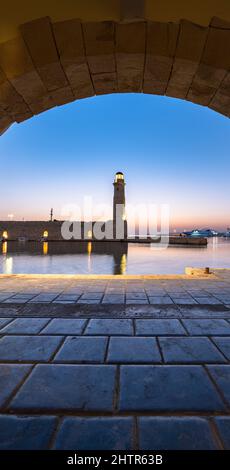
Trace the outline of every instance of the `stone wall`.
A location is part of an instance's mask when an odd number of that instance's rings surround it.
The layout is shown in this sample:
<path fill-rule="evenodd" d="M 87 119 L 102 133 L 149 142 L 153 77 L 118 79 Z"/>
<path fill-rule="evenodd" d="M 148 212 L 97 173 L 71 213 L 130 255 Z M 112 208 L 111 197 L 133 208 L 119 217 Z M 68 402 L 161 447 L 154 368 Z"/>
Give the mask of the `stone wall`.
<path fill-rule="evenodd" d="M 206 26 L 184 19 L 169 22 L 144 20 L 123 22 L 115 21 L 83 21 L 75 18 L 63 21 L 53 21 L 48 15 L 19 25 L 17 36 L 0 44 L 0 135 L 14 122 L 19 123 L 53 107 L 69 103 L 75 100 L 92 96 L 114 93 L 130 92 L 163 95 L 187 100 L 210 108 L 230 117 L 230 93 L 229 89 L 230 77 L 230 22 L 214 16 Z M 138 15 L 138 9 L 133 11 L 131 17 Z M 125 17 L 128 14 L 124 8 Z"/>
<path fill-rule="evenodd" d="M 16 241 L 21 238 L 24 238 L 29 241 L 40 241 L 44 236 L 44 232 L 47 231 L 48 233 L 48 237 L 46 237 L 48 241 L 58 241 L 63 240 L 61 229 L 63 221 L 25 221 L 0 221 L 0 240 L 4 238 L 2 233 L 7 232 L 7 239 L 9 240 Z M 81 226 L 79 232 L 80 236 L 75 236 L 76 239 L 94 239 L 92 228 L 95 222 L 88 222 L 86 223 L 80 222 Z M 127 224 L 125 221 L 125 233 L 124 238 L 127 238 Z M 112 226 L 112 233 L 115 233 L 115 228 L 112 220 L 111 222 Z M 102 222 L 102 230 L 104 228 Z"/>

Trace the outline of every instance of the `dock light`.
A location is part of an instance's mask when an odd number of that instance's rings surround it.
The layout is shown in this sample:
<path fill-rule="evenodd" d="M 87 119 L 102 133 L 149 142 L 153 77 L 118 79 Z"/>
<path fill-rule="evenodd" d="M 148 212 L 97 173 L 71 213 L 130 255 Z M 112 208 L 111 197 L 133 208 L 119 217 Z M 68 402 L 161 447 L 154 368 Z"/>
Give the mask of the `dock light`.
<path fill-rule="evenodd" d="M 8 239 L 8 232 L 7 231 L 3 231 L 2 237 L 3 239 L 3 241 Z"/>
<path fill-rule="evenodd" d="M 90 229 L 87 233 L 87 237 L 90 239 L 92 239 L 92 232 Z"/>
<path fill-rule="evenodd" d="M 48 232 L 46 229 L 43 234 L 43 238 L 46 238 L 47 240 L 48 236 Z"/>

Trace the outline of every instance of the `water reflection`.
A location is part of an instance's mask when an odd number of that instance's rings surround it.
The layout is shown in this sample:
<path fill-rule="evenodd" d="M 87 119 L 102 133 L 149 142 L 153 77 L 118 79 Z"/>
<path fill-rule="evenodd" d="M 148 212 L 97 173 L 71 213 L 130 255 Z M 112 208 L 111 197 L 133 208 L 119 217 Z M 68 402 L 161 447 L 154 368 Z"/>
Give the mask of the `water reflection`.
<path fill-rule="evenodd" d="M 128 248 L 128 244 L 124 242 L 67 242 L 53 242 L 43 241 L 42 243 L 36 242 L 28 242 L 24 243 L 18 242 L 2 242 L 2 254 L 11 254 L 15 262 L 15 273 L 71 273 L 69 274 L 80 273 L 84 274 L 91 273 L 100 274 L 104 272 L 114 274 L 125 274 Z M 0 272 L 5 273 L 10 269 L 0 258 Z"/>
<path fill-rule="evenodd" d="M 87 246 L 88 260 L 88 271 L 90 274 L 91 270 L 91 260 L 92 246 L 92 242 L 88 242 Z"/>
<path fill-rule="evenodd" d="M 5 255 L 7 254 L 7 241 L 4 241 L 2 244 L 2 254 Z"/>
<path fill-rule="evenodd" d="M 47 255 L 48 253 L 49 246 L 48 242 L 43 242 L 43 255 Z"/>
<path fill-rule="evenodd" d="M 25 242 L 25 243 L 5 241 L 1 244 L 0 261 L 0 273 L 9 274 L 14 273 L 57 274 L 162 274 L 184 273 L 185 266 L 204 266 L 230 268 L 230 240 L 217 238 L 209 240 L 207 247 L 172 246 L 165 250 L 152 250 L 149 244 L 128 244 L 124 242 L 98 242 L 94 241 L 70 242 Z"/>

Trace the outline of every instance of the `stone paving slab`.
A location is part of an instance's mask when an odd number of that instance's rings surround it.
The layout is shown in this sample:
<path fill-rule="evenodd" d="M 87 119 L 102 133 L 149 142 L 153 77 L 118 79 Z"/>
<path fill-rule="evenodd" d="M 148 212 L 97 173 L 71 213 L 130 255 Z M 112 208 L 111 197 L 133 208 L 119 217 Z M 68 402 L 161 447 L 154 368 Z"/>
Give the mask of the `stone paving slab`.
<path fill-rule="evenodd" d="M 0 407 L 3 407 L 5 403 L 10 397 L 13 391 L 20 385 L 27 375 L 31 369 L 31 366 L 27 365 L 12 365 L 0 364 Z"/>
<path fill-rule="evenodd" d="M 200 304 L 211 305 L 220 304 L 225 303 L 220 300 L 214 297 L 209 296 L 207 297 L 199 297 L 193 296 L 194 300 Z"/>
<path fill-rule="evenodd" d="M 211 431 L 208 420 L 198 417 L 143 417 L 138 418 L 139 424 L 139 430 L 140 448 L 143 450 L 152 450 L 153 448 L 159 450 L 217 450 L 218 446 L 217 441 Z"/>
<path fill-rule="evenodd" d="M 131 417 L 96 417 L 85 418 L 67 417 L 64 420 L 59 431 L 54 445 L 54 449 L 61 450 L 86 450 L 128 450 L 134 448 L 133 434 L 134 422 Z"/>
<path fill-rule="evenodd" d="M 36 334 L 40 332 L 48 323 L 50 319 L 34 318 L 29 319 L 27 318 L 18 318 L 0 330 L 0 334 Z"/>
<path fill-rule="evenodd" d="M 219 335 L 230 335 L 230 325 L 226 320 L 222 319 L 185 319 L 181 321 L 191 335 L 214 335 L 212 334 Z"/>
<path fill-rule="evenodd" d="M 0 450 L 46 450 L 49 446 L 51 437 L 56 427 L 57 422 L 57 418 L 49 416 L 37 417 L 21 417 L 5 415 L 0 415 Z"/>
<path fill-rule="evenodd" d="M 132 335 L 133 333 L 133 325 L 132 320 L 128 319 L 91 319 L 88 324 L 86 329 L 85 332 L 86 335 L 120 335 L 118 336 L 125 335 Z"/>
<path fill-rule="evenodd" d="M 54 300 L 58 295 L 60 293 L 57 293 L 59 292 L 51 294 L 53 293 L 40 294 L 36 296 L 28 302 L 33 303 L 46 302 L 50 302 Z"/>
<path fill-rule="evenodd" d="M 86 320 L 80 319 L 65 319 L 59 318 L 57 319 L 53 319 L 41 332 L 41 334 L 50 335 L 54 334 L 59 335 L 76 335 L 81 334 L 86 324 Z"/>
<path fill-rule="evenodd" d="M 225 451 L 226 450 L 230 450 L 230 416 L 228 416 L 223 417 L 216 417 L 215 420 L 216 425 L 220 436 L 224 444 Z"/>
<path fill-rule="evenodd" d="M 198 412 L 203 411 L 223 411 L 227 408 L 205 371 L 201 366 L 194 365 L 178 366 L 147 366 L 125 365 L 121 367 L 119 411 L 167 411 L 173 412 L 178 411 L 182 412 L 189 411 Z"/>
<path fill-rule="evenodd" d="M 124 295 L 116 294 L 105 294 L 102 301 L 103 304 L 124 304 L 125 302 L 125 297 Z"/>
<path fill-rule="evenodd" d="M 97 292 L 87 292 L 81 296 L 80 299 L 81 300 L 96 300 L 100 301 L 102 299 L 103 295 L 103 293 Z"/>
<path fill-rule="evenodd" d="M 72 365 L 40 364 L 35 367 L 27 380 L 18 392 L 10 405 L 10 410 L 25 410 L 29 411 L 34 410 L 46 411 L 50 410 L 95 411 L 112 411 L 114 402 L 115 380 L 116 367 L 111 365 Z"/>
<path fill-rule="evenodd" d="M 62 362 L 67 363 L 71 362 L 80 363 L 87 363 L 85 362 L 94 363 L 103 363 L 105 359 L 107 343 L 108 343 L 108 338 L 100 336 L 101 337 L 86 337 L 77 336 L 73 337 L 68 337 L 65 341 L 61 348 L 58 352 L 54 359 L 54 362 Z"/>
<path fill-rule="evenodd" d="M 18 362 L 22 361 L 27 362 L 31 362 L 48 361 L 52 356 L 60 345 L 63 340 L 61 336 L 16 336 L 13 335 L 0 338 L 0 362 Z"/>
<path fill-rule="evenodd" d="M 12 318 L 6 318 L 8 319 L 0 318 L 0 329 L 1 329 L 12 321 Z"/>
<path fill-rule="evenodd" d="M 212 339 L 217 346 L 223 354 L 224 354 L 226 358 L 230 361 L 230 337 L 212 337 Z"/>
<path fill-rule="evenodd" d="M 197 363 L 225 363 L 226 359 L 208 338 L 202 337 L 166 337 L 160 337 L 159 341 L 163 356 L 166 363 Z"/>
<path fill-rule="evenodd" d="M 150 296 L 149 299 L 149 303 L 155 305 L 153 304 L 160 305 L 169 305 L 174 303 L 172 299 L 168 296 Z"/>
<path fill-rule="evenodd" d="M 228 365 L 212 365 L 208 366 L 208 369 L 215 382 L 228 403 L 230 406 L 230 366 Z"/>
<path fill-rule="evenodd" d="M 154 319 L 150 320 L 146 319 L 143 320 L 135 320 L 136 330 L 136 334 L 145 336 L 148 335 L 154 336 L 161 335 L 185 335 L 187 334 L 184 328 L 178 319 Z"/>
<path fill-rule="evenodd" d="M 160 353 L 155 338 L 147 337 L 112 337 L 109 342 L 109 346 L 108 353 L 107 362 L 112 363 L 158 363 L 162 362 Z"/>

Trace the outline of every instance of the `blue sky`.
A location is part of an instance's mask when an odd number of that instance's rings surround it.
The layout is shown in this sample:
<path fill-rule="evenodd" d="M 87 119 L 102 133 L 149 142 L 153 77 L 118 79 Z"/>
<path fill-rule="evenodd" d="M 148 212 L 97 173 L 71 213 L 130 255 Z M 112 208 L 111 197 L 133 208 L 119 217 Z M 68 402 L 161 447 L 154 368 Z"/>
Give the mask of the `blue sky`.
<path fill-rule="evenodd" d="M 81 100 L 46 112 L 19 125 L 14 125 L 0 139 L 1 184 L 0 189 L 1 206 L 0 211 L 0 219 L 7 219 L 8 214 L 14 214 L 14 219 L 48 219 L 50 208 L 54 207 L 54 217 L 59 218 L 63 204 L 82 204 L 84 195 L 92 195 L 94 204 L 112 202 L 112 183 L 115 171 L 119 170 L 125 172 L 127 202 L 132 204 L 143 203 L 170 204 L 171 227 L 180 230 L 192 227 L 210 226 L 226 228 L 230 223 L 230 193 L 229 189 L 230 161 L 229 141 L 230 135 L 230 123 L 228 119 L 208 109 L 183 101 L 159 96 L 127 94 L 123 95 L 115 94 Z"/>

